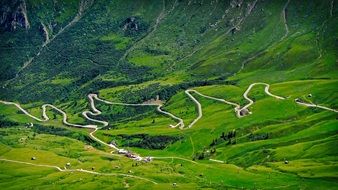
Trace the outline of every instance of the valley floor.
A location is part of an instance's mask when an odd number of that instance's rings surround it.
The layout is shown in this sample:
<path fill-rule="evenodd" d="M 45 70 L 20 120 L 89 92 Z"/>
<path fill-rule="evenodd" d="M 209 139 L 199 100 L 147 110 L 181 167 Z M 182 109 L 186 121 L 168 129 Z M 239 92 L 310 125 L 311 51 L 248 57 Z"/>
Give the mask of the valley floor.
<path fill-rule="evenodd" d="M 285 189 L 310 189 L 314 186 L 321 190 L 337 186 L 337 152 L 334 148 L 337 144 L 337 97 L 336 88 L 338 80 L 304 80 L 273 84 L 253 83 L 247 86 L 214 85 L 193 88 L 177 94 L 164 104 L 160 102 L 147 102 L 139 104 L 129 104 L 117 103 L 101 99 L 96 95 L 89 95 L 91 111 L 85 111 L 81 114 L 92 123 L 88 124 L 77 124 L 80 120 L 74 120 L 73 114 L 67 115 L 69 108 L 64 111 L 58 106 L 47 104 L 42 105 L 43 120 L 38 117 L 39 109 L 33 106 L 1 101 L 1 115 L 0 166 L 1 170 L 0 187 L 19 189 L 28 184 L 36 187 L 71 188 L 122 188 L 167 189 L 174 186 L 179 189 L 213 188 L 218 189 L 230 188 Z M 107 121 L 103 113 L 109 106 L 156 107 L 158 112 L 150 112 L 146 117 L 124 121 Z M 164 144 L 164 148 L 153 148 L 146 138 L 170 139 L 175 137 L 179 138 Z M 115 152 L 125 149 L 142 156 L 131 159 Z M 119 127 L 111 129 L 110 122 Z M 19 179 L 23 182 L 18 184 L 12 179 Z M 55 115 L 57 112 L 62 115 L 62 124 L 59 116 Z M 103 183 L 93 183 L 98 180 Z M 70 128 L 65 125 L 78 128 Z M 151 163 L 146 161 L 152 159 Z"/>

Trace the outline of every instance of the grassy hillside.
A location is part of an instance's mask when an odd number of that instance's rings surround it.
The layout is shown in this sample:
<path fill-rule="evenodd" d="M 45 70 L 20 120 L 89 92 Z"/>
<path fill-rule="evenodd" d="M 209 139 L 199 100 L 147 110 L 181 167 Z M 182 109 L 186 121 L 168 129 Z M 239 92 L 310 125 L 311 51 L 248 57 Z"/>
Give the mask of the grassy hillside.
<path fill-rule="evenodd" d="M 329 0 L 313 0 L 308 2 L 281 0 L 266 1 L 258 0 L 239 1 L 235 0 L 147 1 L 111 1 L 97 0 L 61 1 L 18 0 L 0 2 L 0 73 L 0 100 L 17 102 L 32 115 L 42 119 L 42 104 L 50 103 L 65 111 L 69 123 L 98 125 L 102 128 L 95 133 L 96 137 L 107 143 L 115 142 L 118 147 L 146 156 L 154 157 L 153 161 L 147 163 L 131 160 L 90 137 L 91 129 L 75 128 L 64 125 L 61 114 L 51 108 L 46 109 L 50 121 L 40 122 L 29 117 L 12 105 L 0 104 L 0 187 L 4 189 L 44 188 L 55 189 L 124 189 L 314 189 L 335 189 L 337 185 L 337 111 L 338 107 L 337 50 L 337 2 Z M 169 127 L 176 124 L 176 120 L 156 111 L 156 106 L 141 106 L 111 105 L 95 100 L 95 106 L 103 113 L 89 116 L 94 119 L 110 122 L 106 127 L 83 116 L 83 111 L 91 109 L 87 94 L 96 92 L 100 98 L 113 102 L 139 104 L 157 97 L 164 102 L 162 109 L 182 119 L 186 127 L 195 120 L 199 113 L 196 104 L 184 91 L 193 88 L 202 94 L 234 102 L 242 107 L 250 102 L 244 96 L 249 85 L 256 82 L 270 83 L 270 93 L 286 99 L 277 99 L 264 92 L 264 85 L 255 85 L 247 95 L 255 102 L 248 109 L 253 113 L 238 119 L 234 106 L 191 93 L 201 105 L 203 115 L 192 128 L 181 129 Z M 296 99 L 316 105 L 310 108 L 297 103 Z M 68 169 L 74 170 L 59 171 L 55 166 Z M 334 110 L 321 109 L 320 105 Z"/>

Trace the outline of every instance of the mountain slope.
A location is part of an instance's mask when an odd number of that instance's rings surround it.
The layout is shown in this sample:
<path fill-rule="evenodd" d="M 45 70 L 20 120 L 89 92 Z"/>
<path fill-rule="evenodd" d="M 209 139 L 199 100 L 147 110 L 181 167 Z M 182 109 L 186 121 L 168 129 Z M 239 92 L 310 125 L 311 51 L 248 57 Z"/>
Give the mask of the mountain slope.
<path fill-rule="evenodd" d="M 167 189 L 174 186 L 179 189 L 224 189 L 228 188 L 267 189 L 310 189 L 314 187 L 321 189 L 337 187 L 337 111 L 338 107 L 337 74 L 337 36 L 338 32 L 337 3 L 333 0 L 314 0 L 307 2 L 288 0 L 189 0 L 138 1 L 126 0 L 107 1 L 101 0 L 55 1 L 26 0 L 0 1 L 0 85 L 0 163 L 0 187 L 19 189 L 27 186 L 47 188 L 57 188 L 54 183 L 63 188 L 77 189 L 101 188 Z M 115 153 L 113 147 L 119 150 L 126 149 L 145 158 L 149 155 L 154 160 L 150 162 L 140 162 Z M 16 185 L 14 179 L 19 179 L 23 182 Z"/>

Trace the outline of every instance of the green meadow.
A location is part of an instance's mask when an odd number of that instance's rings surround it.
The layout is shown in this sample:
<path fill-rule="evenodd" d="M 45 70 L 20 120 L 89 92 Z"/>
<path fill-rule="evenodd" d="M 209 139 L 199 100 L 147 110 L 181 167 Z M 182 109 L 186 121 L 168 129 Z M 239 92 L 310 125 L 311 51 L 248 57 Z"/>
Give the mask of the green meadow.
<path fill-rule="evenodd" d="M 65 112 L 69 123 L 81 125 L 97 125 L 98 129 L 93 135 L 105 143 L 115 143 L 118 148 L 128 150 L 143 157 L 153 157 L 151 162 L 138 161 L 128 158 L 90 136 L 93 130 L 65 125 L 61 113 L 47 106 L 48 121 L 37 121 L 25 114 L 13 105 L 0 102 L 0 189 L 206 189 L 338 189 L 338 120 L 337 37 L 338 31 L 337 2 L 333 0 L 290 1 L 286 0 L 261 1 L 251 0 L 237 1 L 209 0 L 144 1 L 120 0 L 113 1 L 97 0 L 56 1 L 48 0 L 5 0 L 0 2 L 0 101 L 17 103 L 34 116 L 43 119 L 42 105 L 51 104 Z M 271 93 L 285 99 L 278 99 L 265 93 L 265 85 L 255 85 L 247 95 L 254 102 L 247 110 L 252 113 L 238 118 L 234 106 L 204 97 L 196 93 L 190 93 L 201 105 L 203 115 L 191 128 L 187 128 L 198 117 L 198 106 L 184 91 L 191 89 L 212 97 L 236 103 L 242 107 L 250 102 L 243 96 L 251 83 L 269 83 Z M 142 106 L 114 105 L 94 100 L 95 107 L 102 113 L 87 114 L 91 119 L 109 122 L 108 126 L 87 119 L 81 114 L 85 111 L 93 111 L 87 94 L 97 94 L 99 98 L 115 103 L 138 104 L 159 99 L 163 105 L 161 109 L 182 119 L 186 128 L 171 128 L 179 121 L 157 111 L 156 105 Z M 310 104 L 306 107 L 298 102 Z"/>

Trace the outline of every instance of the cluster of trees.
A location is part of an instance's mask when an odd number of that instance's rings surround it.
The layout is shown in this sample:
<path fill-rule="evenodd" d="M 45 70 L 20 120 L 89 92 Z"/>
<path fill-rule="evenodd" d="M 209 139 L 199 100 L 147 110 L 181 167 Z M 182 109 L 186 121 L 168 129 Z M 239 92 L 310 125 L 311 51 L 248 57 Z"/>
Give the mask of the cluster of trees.
<path fill-rule="evenodd" d="M 118 135 L 123 141 L 123 146 L 136 147 L 147 149 L 163 149 L 167 147 L 169 145 L 177 141 L 182 139 L 182 137 L 178 136 L 171 136 L 165 135 L 151 136 L 147 134 L 136 134 L 132 135 L 120 134 L 122 135 Z"/>
<path fill-rule="evenodd" d="M 232 145 L 237 143 L 236 136 L 236 131 L 235 129 L 228 132 L 222 132 L 222 134 L 218 137 L 212 140 L 211 144 L 209 149 L 204 148 L 204 150 L 196 153 L 193 158 L 195 160 L 201 160 L 207 158 L 216 153 L 216 150 L 215 146 L 224 143 L 226 143 L 226 145 Z"/>
<path fill-rule="evenodd" d="M 144 50 L 144 51 L 148 53 L 156 56 L 157 55 L 169 55 L 170 53 L 171 52 L 159 49 L 152 48 L 148 46 L 146 46 Z"/>
<path fill-rule="evenodd" d="M 14 121 L 11 121 L 7 119 L 6 118 L 4 115 L 0 115 L 0 128 L 14 127 L 19 125 L 19 123 Z"/>
<path fill-rule="evenodd" d="M 200 151 L 196 153 L 195 154 L 193 158 L 193 160 L 202 160 L 208 158 L 212 155 L 216 153 L 216 148 L 212 148 L 210 149 L 205 149 L 202 151 Z"/>
<path fill-rule="evenodd" d="M 222 132 L 222 134 L 220 136 L 220 137 L 213 139 L 212 144 L 211 142 L 210 146 L 215 146 L 222 143 L 227 141 L 227 145 L 236 144 L 236 130 L 234 130 L 227 132 L 228 133 Z"/>
<path fill-rule="evenodd" d="M 264 140 L 265 140 L 269 138 L 269 134 L 267 133 L 258 134 L 254 134 L 250 133 L 248 137 L 251 141 Z"/>

